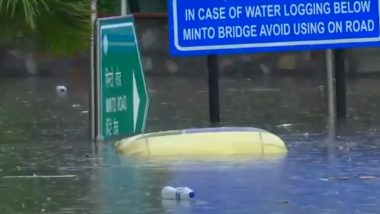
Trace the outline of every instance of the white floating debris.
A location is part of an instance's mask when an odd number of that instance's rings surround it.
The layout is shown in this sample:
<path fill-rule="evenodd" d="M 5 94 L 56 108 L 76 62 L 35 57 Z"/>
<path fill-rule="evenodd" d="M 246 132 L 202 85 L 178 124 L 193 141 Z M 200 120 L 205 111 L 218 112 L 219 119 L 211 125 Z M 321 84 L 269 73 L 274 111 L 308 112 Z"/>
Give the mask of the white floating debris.
<path fill-rule="evenodd" d="M 79 112 L 83 114 L 88 114 L 90 112 L 88 110 L 84 110 L 84 111 Z"/>
<path fill-rule="evenodd" d="M 65 96 L 67 93 L 67 88 L 65 86 L 61 85 L 57 86 L 56 87 L 56 91 L 57 95 L 61 96 Z"/>
<path fill-rule="evenodd" d="M 277 127 L 289 127 L 293 125 L 291 124 L 281 124 L 279 125 L 275 126 Z"/>
<path fill-rule="evenodd" d="M 166 186 L 162 189 L 161 194 L 162 199 L 177 200 L 189 200 L 193 198 L 194 198 L 195 194 L 194 191 L 187 187 L 177 187 L 177 188 L 169 186 Z"/>
<path fill-rule="evenodd" d="M 369 176 L 371 175 L 367 176 L 360 176 L 359 178 L 362 180 L 373 180 L 377 178 L 374 176 Z"/>
<path fill-rule="evenodd" d="M 73 108 L 77 108 L 80 107 L 80 104 L 73 104 L 72 106 Z"/>

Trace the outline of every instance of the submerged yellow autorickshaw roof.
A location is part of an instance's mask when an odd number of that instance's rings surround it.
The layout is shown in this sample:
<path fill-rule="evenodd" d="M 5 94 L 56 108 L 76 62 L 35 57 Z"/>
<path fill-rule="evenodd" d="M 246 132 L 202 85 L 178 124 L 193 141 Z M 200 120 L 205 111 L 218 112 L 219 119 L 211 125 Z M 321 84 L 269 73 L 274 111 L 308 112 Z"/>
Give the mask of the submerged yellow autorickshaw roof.
<path fill-rule="evenodd" d="M 287 153 L 287 148 L 285 143 L 277 136 L 267 131 L 261 129 L 248 127 L 220 127 L 216 128 L 201 128 L 189 129 L 166 131 L 142 134 L 120 140 L 115 145 L 117 152 L 124 155 L 133 156 L 149 157 L 186 156 L 202 156 L 231 155 L 277 155 Z"/>

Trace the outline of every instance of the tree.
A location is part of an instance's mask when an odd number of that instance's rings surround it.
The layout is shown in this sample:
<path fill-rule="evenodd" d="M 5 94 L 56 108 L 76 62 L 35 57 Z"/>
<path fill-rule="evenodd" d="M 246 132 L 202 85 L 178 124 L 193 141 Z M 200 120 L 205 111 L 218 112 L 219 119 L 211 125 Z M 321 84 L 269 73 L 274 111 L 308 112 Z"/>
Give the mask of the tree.
<path fill-rule="evenodd" d="M 3 42 L 10 42 L 20 48 L 31 48 L 35 50 L 46 52 L 50 54 L 67 55 L 80 52 L 84 50 L 88 47 L 90 34 L 90 1 L 86 0 L 0 0 L 0 33 L 0 37 Z"/>
<path fill-rule="evenodd" d="M 120 15 L 120 0 L 111 0 L 113 1 L 105 0 L 98 0 L 98 4 L 97 2 L 98 7 L 98 11 L 99 15 L 103 17 L 104 16 L 111 16 Z"/>
<path fill-rule="evenodd" d="M 29 53 L 47 54 L 57 56 L 69 56 L 80 53 L 89 48 L 91 28 L 90 13 L 90 0 L 0 0 L 0 43 L 10 44 L 19 50 Z"/>

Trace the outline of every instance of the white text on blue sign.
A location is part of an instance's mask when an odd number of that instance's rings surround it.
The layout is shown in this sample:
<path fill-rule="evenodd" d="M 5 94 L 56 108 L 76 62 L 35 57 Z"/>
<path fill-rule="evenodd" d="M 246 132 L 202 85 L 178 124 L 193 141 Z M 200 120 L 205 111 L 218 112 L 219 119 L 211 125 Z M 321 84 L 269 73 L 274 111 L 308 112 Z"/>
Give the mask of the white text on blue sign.
<path fill-rule="evenodd" d="M 347 47 L 354 43 L 380 42 L 379 21 L 379 0 L 319 0 L 315 1 L 311 0 L 283 1 L 279 0 L 265 1 L 230 0 L 207 0 L 201 1 L 179 0 L 172 0 L 170 15 L 172 44 L 171 49 L 179 52 L 204 51 L 252 48 L 267 48 L 297 46 L 328 45 L 346 44 Z"/>

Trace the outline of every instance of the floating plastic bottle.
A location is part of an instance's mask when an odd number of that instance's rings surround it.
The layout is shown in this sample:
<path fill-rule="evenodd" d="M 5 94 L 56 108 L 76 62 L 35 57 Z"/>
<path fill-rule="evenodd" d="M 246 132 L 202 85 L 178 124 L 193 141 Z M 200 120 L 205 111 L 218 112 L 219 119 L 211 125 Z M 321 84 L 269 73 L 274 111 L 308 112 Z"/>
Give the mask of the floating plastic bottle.
<path fill-rule="evenodd" d="M 190 200 L 195 197 L 195 195 L 194 191 L 187 187 L 176 187 L 166 186 L 162 189 L 161 194 L 162 199 L 171 200 Z"/>
<path fill-rule="evenodd" d="M 56 93 L 60 96 L 65 96 L 67 93 L 67 88 L 65 86 L 61 85 L 57 86 L 56 87 Z"/>

